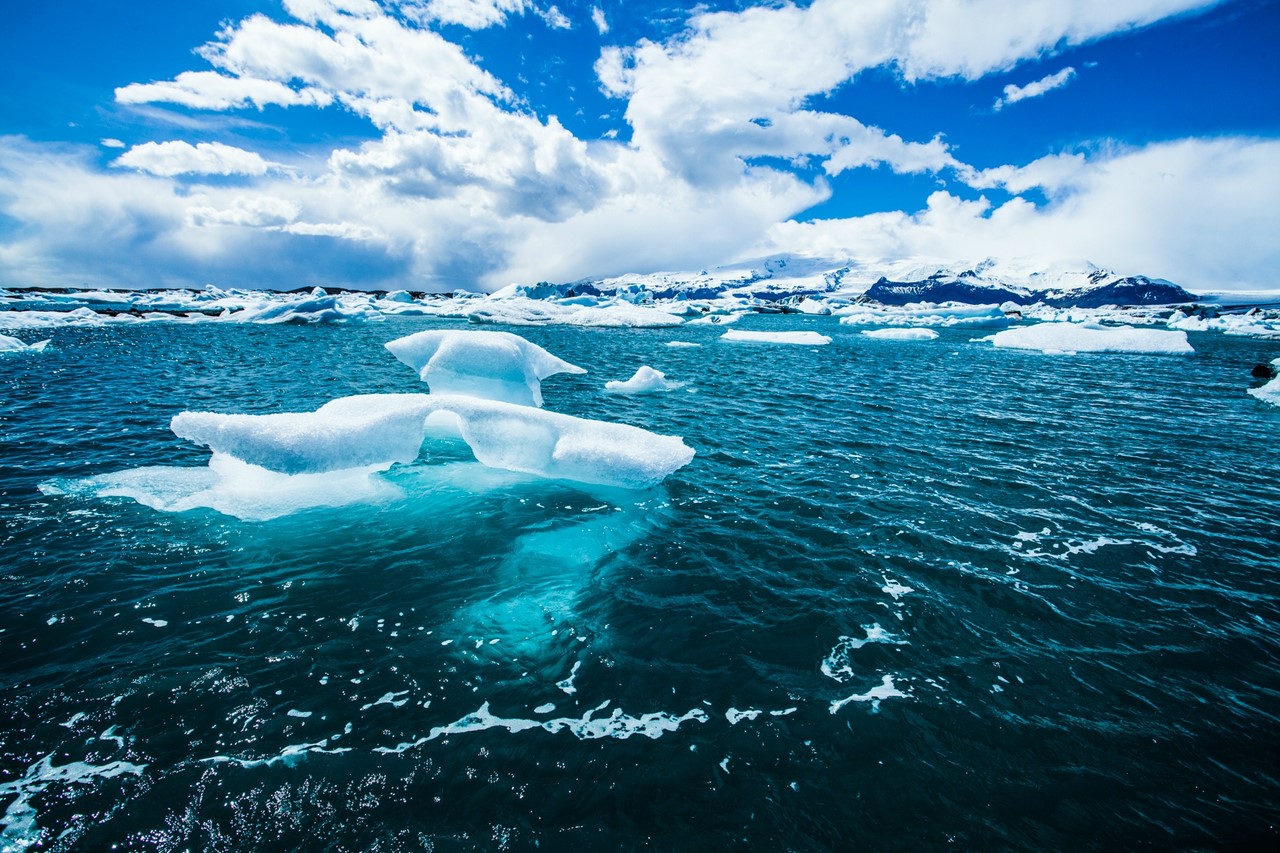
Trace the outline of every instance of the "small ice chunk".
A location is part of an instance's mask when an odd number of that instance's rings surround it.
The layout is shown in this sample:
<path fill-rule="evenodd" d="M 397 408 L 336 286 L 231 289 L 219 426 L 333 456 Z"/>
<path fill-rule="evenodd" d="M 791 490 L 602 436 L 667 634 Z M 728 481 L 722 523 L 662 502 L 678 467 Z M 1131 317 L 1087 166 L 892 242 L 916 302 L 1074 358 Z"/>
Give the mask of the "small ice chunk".
<path fill-rule="evenodd" d="M 780 344 L 817 346 L 830 344 L 832 339 L 828 336 L 822 335 L 816 332 L 808 331 L 778 332 L 754 332 L 730 329 L 721 336 L 721 340 L 736 342 L 750 342 Z"/>
<path fill-rule="evenodd" d="M 458 330 L 430 330 L 394 340 L 384 345 L 396 358 L 416 371 L 434 394 L 455 394 L 530 406 L 542 406 L 540 381 L 557 373 L 583 374 L 587 371 L 561 359 L 519 336 L 505 332 Z"/>
<path fill-rule="evenodd" d="M 1248 393 L 1260 400 L 1269 403 L 1273 405 L 1280 406 L 1280 376 L 1278 376 L 1260 387 L 1248 389 Z"/>
<path fill-rule="evenodd" d="M 642 394 L 666 392 L 680 388 L 685 383 L 668 380 L 663 372 L 645 365 L 640 367 L 630 379 L 625 381 L 613 380 L 606 382 L 605 387 L 606 391 L 624 394 Z"/>
<path fill-rule="evenodd" d="M 865 330 L 860 333 L 864 336 L 884 340 L 907 341 L 935 340 L 939 335 L 935 330 L 927 328 L 885 328 L 874 330 Z"/>
<path fill-rule="evenodd" d="M 0 353 L 13 352 L 40 352 L 50 343 L 50 339 L 42 340 L 31 344 L 27 344 L 15 337 L 0 334 Z"/>
<path fill-rule="evenodd" d="M 306 711 L 302 711 L 295 709 L 290 709 L 286 715 L 290 717 L 303 719 L 311 717 L 314 712 Z"/>
<path fill-rule="evenodd" d="M 149 617 L 145 617 L 140 621 L 158 627 L 164 627 L 168 625 L 167 620 L 157 619 Z"/>
<path fill-rule="evenodd" d="M 1193 354 L 1194 350 L 1188 342 L 1186 332 L 1136 328 L 1129 326 L 1107 327 L 1066 322 L 1049 322 L 1009 329 L 978 340 L 991 342 L 995 347 L 1036 350 L 1052 354 L 1095 352 L 1157 354 Z"/>
<path fill-rule="evenodd" d="M 698 343 L 685 341 L 670 341 L 665 345 L 670 348 L 696 348 L 702 345 Z"/>

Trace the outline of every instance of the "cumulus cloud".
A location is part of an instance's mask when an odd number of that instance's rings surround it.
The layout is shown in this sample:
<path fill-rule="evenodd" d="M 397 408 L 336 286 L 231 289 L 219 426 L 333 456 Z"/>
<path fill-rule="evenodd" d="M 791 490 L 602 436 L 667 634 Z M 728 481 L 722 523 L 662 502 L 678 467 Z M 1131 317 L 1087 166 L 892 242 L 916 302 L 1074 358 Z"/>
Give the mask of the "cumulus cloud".
<path fill-rule="evenodd" d="M 122 149 L 127 147 L 126 143 L 116 138 L 104 138 L 100 140 L 100 145 L 107 148 Z"/>
<path fill-rule="evenodd" d="M 187 223 L 195 227 L 225 226 L 248 227 L 282 227 L 290 224 L 299 216 L 300 210 L 298 203 L 274 196 L 260 194 L 251 196 L 235 196 L 228 207 L 219 208 L 203 204 L 192 205 L 187 211 Z"/>
<path fill-rule="evenodd" d="M 1011 84 L 1004 87 L 1002 96 L 994 102 L 993 109 L 999 111 L 1005 106 L 1027 99 L 1042 96 L 1048 92 L 1065 86 L 1076 76 L 1075 68 L 1069 66 L 1057 72 L 1046 76 L 1023 86 Z"/>
<path fill-rule="evenodd" d="M 913 256 L 961 259 L 1028 256 L 1048 260 L 1082 256 L 1118 270 L 1167 277 L 1191 288 L 1274 287 L 1270 272 L 1280 264 L 1280 249 L 1271 233 L 1280 216 L 1280 201 L 1273 188 L 1280 185 L 1280 141 L 1246 138 L 1180 140 L 1138 148 L 1106 150 L 1091 159 L 1081 155 L 1057 155 L 989 177 L 989 183 L 1041 188 L 1050 200 L 1042 207 L 1020 197 L 994 207 L 987 199 L 965 200 L 944 190 L 932 194 L 925 209 L 914 213 L 892 212 L 839 220 L 780 224 L 773 229 L 771 244 L 818 254 L 855 255 L 877 260 Z"/>
<path fill-rule="evenodd" d="M 264 175 L 274 166 L 257 153 L 216 142 L 202 142 L 194 145 L 180 141 L 150 142 L 135 146 L 113 161 L 112 165 L 166 177 L 181 175 Z"/>

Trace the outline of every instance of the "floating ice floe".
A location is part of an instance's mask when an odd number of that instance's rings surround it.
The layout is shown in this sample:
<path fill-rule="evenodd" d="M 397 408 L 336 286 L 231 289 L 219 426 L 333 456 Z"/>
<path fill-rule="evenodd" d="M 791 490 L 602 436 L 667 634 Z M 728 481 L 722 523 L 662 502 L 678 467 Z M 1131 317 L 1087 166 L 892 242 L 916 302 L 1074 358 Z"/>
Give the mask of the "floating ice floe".
<path fill-rule="evenodd" d="M 0 334 L 0 353 L 28 353 L 41 352 L 51 342 L 47 339 L 28 344 L 17 338 Z"/>
<path fill-rule="evenodd" d="M 1010 324 L 1002 306 L 955 304 L 943 305 L 921 304 L 911 304 L 899 307 L 875 307 L 859 304 L 837 310 L 841 323 L 848 325 L 861 325 L 921 327 L 948 327 L 978 329 L 1002 329 Z"/>
<path fill-rule="evenodd" d="M 810 331 L 780 332 L 753 332 L 730 329 L 721 336 L 721 340 L 736 342 L 747 342 L 813 346 L 830 344 L 832 339 L 828 336 Z"/>
<path fill-rule="evenodd" d="M 924 328 L 886 328 L 874 330 L 865 330 L 861 332 L 862 335 L 876 339 L 902 341 L 916 341 L 936 339 L 939 335 L 934 329 Z"/>
<path fill-rule="evenodd" d="M 1148 354 L 1193 354 L 1194 350 L 1188 342 L 1185 332 L 1150 329 L 1136 329 L 1131 326 L 1106 327 L 1102 326 L 1054 322 L 1009 329 L 978 340 L 991 342 L 995 347 L 1036 350 L 1052 354 L 1071 354 L 1083 352 L 1135 353 Z"/>
<path fill-rule="evenodd" d="M 1262 401 L 1269 403 L 1273 405 L 1280 406 L 1280 375 L 1278 375 L 1260 387 L 1248 389 L 1248 393 Z M 1280 368 L 1280 358 L 1276 358 L 1272 363 L 1275 367 Z"/>
<path fill-rule="evenodd" d="M 625 381 L 613 380 L 606 382 L 605 387 L 606 391 L 623 394 L 645 394 L 671 391 L 683 387 L 684 383 L 668 380 L 663 372 L 645 365 L 640 367 L 632 377 Z"/>
<path fill-rule="evenodd" d="M 587 484 L 632 489 L 649 488 L 689 462 L 695 454 L 679 437 L 659 435 L 630 425 L 588 420 L 515 404 L 454 395 L 387 395 L 359 395 L 335 400 L 310 413 L 251 415 L 184 412 L 174 417 L 171 427 L 176 434 L 221 454 L 276 473 L 295 475 L 360 470 L 371 472 L 416 459 L 427 433 L 428 419 L 445 420 L 468 445 L 479 462 L 490 467 Z"/>
<path fill-rule="evenodd" d="M 365 301 L 341 301 L 339 297 L 328 295 L 323 289 L 317 288 L 307 297 L 284 300 L 267 298 L 248 304 L 240 311 L 224 315 L 224 319 L 232 320 L 236 322 L 273 324 L 288 323 L 330 323 L 354 321 L 381 320 L 383 315 Z"/>
<path fill-rule="evenodd" d="M 540 380 L 559 373 L 583 374 L 587 371 L 551 354 L 541 347 L 511 333 L 458 330 L 426 331 L 391 341 L 384 345 L 396 358 L 416 371 L 433 393 L 471 396 L 530 406 L 542 406 Z"/>
<path fill-rule="evenodd" d="M 587 306 L 559 303 L 520 297 L 498 298 L 494 296 L 471 307 L 466 316 L 474 323 L 515 325 L 520 326 L 565 325 L 588 327 L 623 327 L 640 328 L 678 326 L 685 321 L 672 313 L 624 302 L 620 302 Z"/>

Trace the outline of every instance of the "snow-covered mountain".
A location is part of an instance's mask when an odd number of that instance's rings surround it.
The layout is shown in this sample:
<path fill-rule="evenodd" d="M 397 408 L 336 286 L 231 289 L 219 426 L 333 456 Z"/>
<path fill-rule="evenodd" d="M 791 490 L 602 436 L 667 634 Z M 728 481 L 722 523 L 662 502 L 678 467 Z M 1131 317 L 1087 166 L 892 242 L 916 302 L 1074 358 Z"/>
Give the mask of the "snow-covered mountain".
<path fill-rule="evenodd" d="M 873 263 L 849 259 L 812 258 L 794 255 L 779 255 L 691 272 L 665 272 L 586 279 L 560 284 L 544 282 L 531 286 L 513 286 L 509 291 L 533 298 L 553 298 L 571 296 L 621 296 L 635 301 L 731 297 L 771 301 L 792 300 L 809 296 L 862 298 L 893 306 L 917 302 L 959 302 L 971 304 L 1033 303 L 1083 307 L 1178 304 L 1193 302 L 1196 296 L 1170 281 L 1139 275 L 1121 275 L 1084 261 L 1051 263 L 989 259 L 973 264 L 907 259 L 886 263 Z"/>

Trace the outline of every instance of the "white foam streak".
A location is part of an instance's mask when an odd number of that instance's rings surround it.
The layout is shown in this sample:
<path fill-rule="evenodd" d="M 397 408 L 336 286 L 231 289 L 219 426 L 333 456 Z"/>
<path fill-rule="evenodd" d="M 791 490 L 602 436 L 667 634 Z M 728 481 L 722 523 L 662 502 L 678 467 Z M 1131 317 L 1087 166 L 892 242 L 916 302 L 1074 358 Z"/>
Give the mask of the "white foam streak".
<path fill-rule="evenodd" d="M 536 729 L 542 729 L 553 734 L 566 731 L 581 740 L 611 738 L 624 740 L 637 735 L 654 739 L 675 731 L 685 722 L 706 723 L 709 718 L 705 711 L 695 708 L 679 716 L 664 712 L 655 712 L 633 717 L 616 708 L 608 717 L 598 718 L 593 715 L 609 706 L 608 701 L 588 711 L 580 718 L 563 717 L 542 721 L 519 718 L 502 718 L 491 713 L 487 700 L 477 711 L 447 725 L 433 728 L 427 737 L 415 743 L 423 743 L 444 736 L 500 728 L 515 733 Z M 402 751 L 403 744 L 391 751 Z"/>
<path fill-rule="evenodd" d="M 138 765 L 123 761 L 116 761 L 103 765 L 93 765 L 83 762 L 73 762 L 59 766 L 52 765 L 53 754 L 51 753 L 29 767 L 23 776 L 12 781 L 0 783 L 0 797 L 15 796 L 3 815 L 4 828 L 0 835 L 0 853 L 17 853 L 44 841 L 43 833 L 36 824 L 37 813 L 31 798 L 53 784 L 88 784 L 98 779 L 108 779 L 126 775 L 141 776 L 147 765 Z"/>
<path fill-rule="evenodd" d="M 884 674 L 882 684 L 862 694 L 855 694 L 844 699 L 832 702 L 830 706 L 830 713 L 834 715 L 840 711 L 845 705 L 856 702 L 872 702 L 872 710 L 878 710 L 879 704 L 882 700 L 890 698 L 909 698 L 909 694 L 902 692 L 896 688 L 891 674 Z"/>

